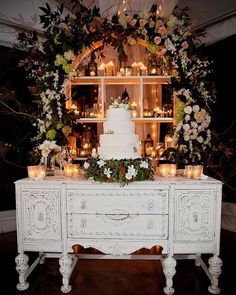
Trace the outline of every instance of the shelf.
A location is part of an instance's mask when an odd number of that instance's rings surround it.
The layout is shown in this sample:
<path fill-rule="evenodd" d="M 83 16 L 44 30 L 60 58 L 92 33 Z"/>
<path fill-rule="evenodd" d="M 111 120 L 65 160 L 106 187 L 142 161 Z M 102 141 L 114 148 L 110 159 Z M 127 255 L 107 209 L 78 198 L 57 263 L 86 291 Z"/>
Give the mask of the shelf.
<path fill-rule="evenodd" d="M 90 76 L 87 76 L 83 77 L 79 77 L 70 82 L 73 85 L 90 85 L 103 83 L 102 84 L 108 85 L 137 84 L 170 84 L 171 82 L 171 76 L 96 76 L 92 77 Z"/>
<path fill-rule="evenodd" d="M 167 123 L 172 123 L 174 122 L 174 118 L 173 117 L 165 118 L 157 118 L 154 117 L 150 118 L 131 118 L 132 121 L 137 122 L 150 122 Z M 76 122 L 81 123 L 101 123 L 106 122 L 107 119 L 105 118 L 81 118 L 76 120 L 78 121 Z"/>

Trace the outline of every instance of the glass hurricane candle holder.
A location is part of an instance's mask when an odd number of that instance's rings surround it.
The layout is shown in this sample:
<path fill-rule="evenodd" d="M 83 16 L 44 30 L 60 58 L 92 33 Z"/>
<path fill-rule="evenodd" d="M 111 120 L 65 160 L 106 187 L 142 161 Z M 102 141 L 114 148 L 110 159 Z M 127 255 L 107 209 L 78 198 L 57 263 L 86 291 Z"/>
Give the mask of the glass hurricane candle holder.
<path fill-rule="evenodd" d="M 159 164 L 159 173 L 161 177 L 167 177 L 168 175 L 168 164 Z"/>
<path fill-rule="evenodd" d="M 38 168 L 38 178 L 40 179 L 44 179 L 46 176 L 46 166 L 44 165 L 39 165 Z"/>
<path fill-rule="evenodd" d="M 31 179 L 34 179 L 38 177 L 38 166 L 27 166 L 28 177 Z"/>
<path fill-rule="evenodd" d="M 192 168 L 192 178 L 195 179 L 199 179 L 202 174 L 203 168 L 203 166 L 201 165 L 194 165 Z"/>
<path fill-rule="evenodd" d="M 192 175 L 193 171 L 193 166 L 191 165 L 186 165 L 185 168 L 184 173 L 186 177 L 186 178 L 191 179 L 193 174 Z"/>

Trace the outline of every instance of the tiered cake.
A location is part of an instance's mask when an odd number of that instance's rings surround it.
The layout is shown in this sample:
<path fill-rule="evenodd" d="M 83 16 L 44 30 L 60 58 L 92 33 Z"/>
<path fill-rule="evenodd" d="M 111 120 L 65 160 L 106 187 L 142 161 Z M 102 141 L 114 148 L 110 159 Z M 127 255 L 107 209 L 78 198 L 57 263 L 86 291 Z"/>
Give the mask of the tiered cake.
<path fill-rule="evenodd" d="M 113 103 L 109 108 L 107 112 L 107 122 L 104 122 L 104 134 L 100 135 L 100 146 L 98 150 L 99 157 L 105 160 L 114 159 L 120 160 L 123 159 L 135 159 L 141 157 L 141 152 L 138 135 L 135 134 L 135 123 L 131 121 L 131 113 L 128 104 L 120 103 Z"/>

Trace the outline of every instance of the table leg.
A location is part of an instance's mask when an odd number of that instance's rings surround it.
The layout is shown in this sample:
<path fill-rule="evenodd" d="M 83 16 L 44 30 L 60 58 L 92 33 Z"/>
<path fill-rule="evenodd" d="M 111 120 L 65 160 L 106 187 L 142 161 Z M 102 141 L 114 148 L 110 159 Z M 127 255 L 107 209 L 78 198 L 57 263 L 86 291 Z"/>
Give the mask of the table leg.
<path fill-rule="evenodd" d="M 69 293 L 71 290 L 71 286 L 69 285 L 69 281 L 72 269 L 72 258 L 69 256 L 62 256 L 59 260 L 60 269 L 59 269 L 61 273 L 63 278 L 62 279 L 62 283 L 61 291 L 64 293 Z"/>
<path fill-rule="evenodd" d="M 218 286 L 218 279 L 220 275 L 222 272 L 221 268 L 223 263 L 222 262 L 222 261 L 218 256 L 214 255 L 213 257 L 209 258 L 208 263 L 209 261 L 209 269 L 208 269 L 211 276 L 210 281 L 211 279 L 211 285 L 208 287 L 208 291 L 213 294 L 218 294 L 220 293 L 220 289 Z"/>
<path fill-rule="evenodd" d="M 29 259 L 29 258 L 26 254 L 22 253 L 21 253 L 17 255 L 15 259 L 16 265 L 16 269 L 19 274 L 19 282 L 17 285 L 17 290 L 23 291 L 29 288 L 29 284 L 26 280 L 26 274 L 27 270 L 29 267 L 28 263 Z"/>
<path fill-rule="evenodd" d="M 176 271 L 175 266 L 176 268 L 176 260 L 171 256 L 169 256 L 163 260 L 163 271 L 165 275 L 166 279 L 166 287 L 163 288 L 165 294 L 170 295 L 174 293 L 173 282 L 173 276 L 175 275 Z"/>

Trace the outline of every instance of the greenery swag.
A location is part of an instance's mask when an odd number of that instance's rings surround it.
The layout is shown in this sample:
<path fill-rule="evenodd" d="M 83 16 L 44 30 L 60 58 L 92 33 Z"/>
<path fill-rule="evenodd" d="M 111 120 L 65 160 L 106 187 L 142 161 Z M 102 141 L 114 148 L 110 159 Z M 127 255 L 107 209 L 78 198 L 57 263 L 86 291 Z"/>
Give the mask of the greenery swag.
<path fill-rule="evenodd" d="M 114 15 L 111 20 L 107 18 L 101 18 L 98 8 L 89 9 L 84 6 L 80 0 L 71 0 L 73 7 L 73 14 L 65 16 L 63 5 L 58 6 L 54 12 L 48 4 L 44 7 L 40 7 L 43 13 L 40 17 L 45 32 L 43 41 L 39 41 L 36 33 L 24 32 L 19 35 L 19 46 L 26 50 L 26 58 L 19 63 L 28 71 L 28 76 L 32 92 L 35 96 L 35 102 L 37 106 L 37 111 L 35 115 L 37 132 L 35 139 L 37 147 L 45 141 L 54 141 L 59 145 L 65 144 L 75 119 L 72 113 L 68 112 L 65 107 L 66 99 L 64 88 L 66 79 L 73 79 L 80 74 L 73 66 L 73 61 L 77 55 L 83 52 L 84 48 L 90 48 L 93 52 L 93 44 L 97 41 L 102 41 L 101 53 L 105 45 L 112 45 L 118 52 L 121 59 L 126 57 L 124 45 L 133 46 L 141 42 L 149 53 L 156 54 L 160 62 L 160 67 L 171 75 L 173 91 L 178 96 L 177 113 L 177 125 L 174 132 L 177 148 L 177 154 L 182 164 L 201 161 L 204 152 L 210 145 L 211 133 L 209 129 L 210 119 L 210 104 L 213 100 L 211 86 L 209 82 L 210 66 L 208 61 L 200 59 L 196 54 L 197 50 L 196 41 L 199 34 L 193 33 L 191 20 L 188 14 L 187 8 L 181 9 L 175 8 L 172 14 L 168 17 L 158 16 L 154 5 L 149 13 L 144 11 L 139 13 Z"/>

